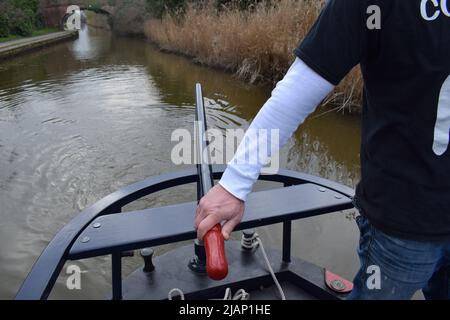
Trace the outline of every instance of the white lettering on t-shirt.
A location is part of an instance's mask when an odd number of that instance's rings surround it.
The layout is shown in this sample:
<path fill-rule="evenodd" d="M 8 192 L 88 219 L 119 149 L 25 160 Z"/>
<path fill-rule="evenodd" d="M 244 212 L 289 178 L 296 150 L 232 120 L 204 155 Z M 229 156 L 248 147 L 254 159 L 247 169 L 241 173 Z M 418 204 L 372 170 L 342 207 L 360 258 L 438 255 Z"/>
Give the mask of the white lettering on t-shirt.
<path fill-rule="evenodd" d="M 444 154 L 447 150 L 449 145 L 450 139 L 450 75 L 449 75 L 443 85 L 440 93 L 438 105 L 437 115 L 437 119 L 435 127 L 434 136 L 433 150 L 436 155 L 440 156 Z"/>
<path fill-rule="evenodd" d="M 449 0 L 422 0 L 421 3 L 420 9 L 421 13 L 421 16 L 427 21 L 433 21 L 435 20 L 443 13 L 445 16 L 450 17 L 450 12 L 448 3 L 450 2 Z M 429 10 L 428 5 L 430 4 L 435 8 Z"/>
<path fill-rule="evenodd" d="M 445 16 L 450 17 L 450 7 L 449 5 L 450 1 L 446 0 L 441 0 L 441 9 Z"/>

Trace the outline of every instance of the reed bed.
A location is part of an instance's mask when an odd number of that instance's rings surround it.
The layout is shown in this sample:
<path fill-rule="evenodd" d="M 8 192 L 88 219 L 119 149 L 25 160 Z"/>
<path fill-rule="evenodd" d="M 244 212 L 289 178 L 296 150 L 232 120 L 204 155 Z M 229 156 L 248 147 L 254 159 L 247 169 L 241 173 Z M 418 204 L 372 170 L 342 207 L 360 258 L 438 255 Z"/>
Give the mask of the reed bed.
<path fill-rule="evenodd" d="M 167 13 L 160 19 L 152 18 L 147 21 L 144 28 L 147 38 L 164 50 L 181 54 L 191 57 L 198 63 L 225 69 L 235 73 L 237 77 L 244 79 L 252 83 L 270 83 L 274 84 L 281 79 L 294 59 L 293 50 L 305 36 L 319 14 L 326 0 L 279 0 L 271 3 L 263 2 L 257 3 L 247 10 L 243 11 L 235 7 L 224 7 L 220 10 L 210 2 L 203 6 L 189 5 L 181 12 Z M 359 68 L 355 68 L 323 103 L 342 110 L 358 110 L 361 103 L 362 80 Z"/>

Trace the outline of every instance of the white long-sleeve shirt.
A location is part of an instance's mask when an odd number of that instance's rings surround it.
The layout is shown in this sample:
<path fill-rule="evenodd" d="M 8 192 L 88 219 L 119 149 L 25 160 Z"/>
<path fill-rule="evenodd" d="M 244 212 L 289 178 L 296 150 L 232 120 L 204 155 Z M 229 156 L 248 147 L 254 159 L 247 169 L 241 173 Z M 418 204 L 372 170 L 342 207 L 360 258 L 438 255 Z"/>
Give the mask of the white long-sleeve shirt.
<path fill-rule="evenodd" d="M 265 161 L 264 157 L 250 157 L 249 155 L 270 144 L 266 141 L 270 139 L 270 133 L 272 129 L 279 129 L 279 149 L 285 145 L 298 127 L 315 109 L 322 100 L 333 90 L 334 86 L 310 68 L 301 59 L 297 58 L 294 62 L 283 79 L 278 83 L 271 96 L 254 119 L 236 152 L 233 160 L 229 162 L 226 170 L 219 184 L 236 197 L 245 201 L 253 186 L 260 174 Z M 260 135 L 256 137 L 248 132 L 262 129 L 266 129 L 268 133 L 266 137 Z M 273 153 L 279 151 L 266 148 L 267 152 L 267 158 L 271 157 Z M 250 158 L 258 161 L 241 161 Z"/>

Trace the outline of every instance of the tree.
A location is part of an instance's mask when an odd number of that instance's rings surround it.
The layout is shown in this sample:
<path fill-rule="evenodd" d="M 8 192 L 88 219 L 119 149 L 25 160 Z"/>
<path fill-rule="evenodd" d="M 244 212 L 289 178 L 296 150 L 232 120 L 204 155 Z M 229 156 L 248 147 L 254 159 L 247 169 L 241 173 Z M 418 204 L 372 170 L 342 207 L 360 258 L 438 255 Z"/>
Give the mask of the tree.
<path fill-rule="evenodd" d="M 30 36 L 35 28 L 42 26 L 42 20 L 39 11 L 39 0 L 3 0 L 0 4 L 0 37 L 6 37 L 11 34 L 15 34 L 23 36 Z"/>

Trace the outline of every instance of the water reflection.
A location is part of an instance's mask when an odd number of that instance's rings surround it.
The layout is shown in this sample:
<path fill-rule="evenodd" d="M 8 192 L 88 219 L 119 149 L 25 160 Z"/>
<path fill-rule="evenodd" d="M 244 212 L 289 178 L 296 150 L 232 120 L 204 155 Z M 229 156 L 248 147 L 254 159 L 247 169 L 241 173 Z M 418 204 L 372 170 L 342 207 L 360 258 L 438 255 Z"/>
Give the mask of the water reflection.
<path fill-rule="evenodd" d="M 150 176 L 180 169 L 169 161 L 171 148 L 170 136 L 173 130 L 180 128 L 192 128 L 194 109 L 194 84 L 200 81 L 204 87 L 209 128 L 247 127 L 270 93 L 270 89 L 252 86 L 239 81 L 229 74 L 196 65 L 182 57 L 162 53 L 140 39 L 115 38 L 102 31 L 84 29 L 76 41 L 64 43 L 5 62 L 0 65 L 0 281 L 0 298 L 11 298 L 41 252 L 58 230 L 82 209 L 121 187 Z M 283 164 L 290 168 L 330 178 L 353 186 L 358 179 L 359 120 L 334 114 L 328 114 L 307 121 L 282 152 Z M 295 224 L 293 252 L 348 276 L 352 275 L 357 264 L 354 250 L 357 234 L 354 224 L 344 214 L 315 218 Z M 110 273 L 110 262 L 107 257 L 77 262 L 83 271 L 83 291 L 70 293 L 65 287 L 66 274 L 61 275 L 52 298 L 102 298 L 109 289 Z M 187 186 L 146 198 L 125 208 L 129 210 L 191 200 L 195 198 L 195 186 Z M 268 246 L 278 245 L 281 241 L 280 227 L 260 229 Z M 140 264 L 140 258 L 124 259 L 124 274 L 129 273 Z M 157 249 L 159 253 L 170 250 L 171 246 Z M 262 184 L 257 189 L 268 187 Z"/>

